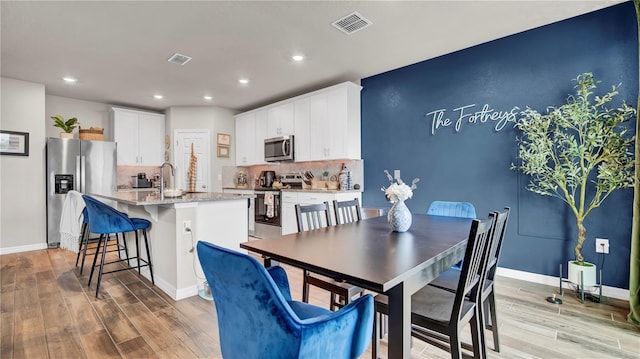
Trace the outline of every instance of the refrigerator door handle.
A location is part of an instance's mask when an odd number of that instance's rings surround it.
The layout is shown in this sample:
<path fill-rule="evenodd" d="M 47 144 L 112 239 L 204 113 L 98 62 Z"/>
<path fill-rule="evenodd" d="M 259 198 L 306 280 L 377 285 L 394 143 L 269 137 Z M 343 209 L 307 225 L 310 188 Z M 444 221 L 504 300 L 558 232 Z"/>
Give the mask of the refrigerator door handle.
<path fill-rule="evenodd" d="M 86 166 L 86 156 L 80 156 L 80 162 L 81 160 L 80 167 L 80 192 L 84 193 L 86 184 L 85 185 L 86 175 L 86 170 L 85 172 Z"/>
<path fill-rule="evenodd" d="M 81 165 L 80 157 L 82 156 L 75 156 L 75 175 L 74 186 L 73 190 L 77 191 L 82 192 L 80 179 L 81 177 L 81 168 L 80 163 Z"/>

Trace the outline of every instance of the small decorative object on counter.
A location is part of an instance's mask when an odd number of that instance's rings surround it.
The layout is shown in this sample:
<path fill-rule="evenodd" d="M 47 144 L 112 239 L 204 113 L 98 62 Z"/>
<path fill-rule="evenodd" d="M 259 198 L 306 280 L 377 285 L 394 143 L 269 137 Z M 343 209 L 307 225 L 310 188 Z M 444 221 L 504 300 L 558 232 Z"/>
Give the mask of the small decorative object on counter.
<path fill-rule="evenodd" d="M 241 188 L 245 188 L 248 186 L 246 173 L 245 172 L 245 171 L 240 170 L 237 176 L 236 185 L 236 187 Z"/>
<path fill-rule="evenodd" d="M 351 190 L 351 173 L 344 163 L 342 165 L 341 173 L 340 171 L 339 178 L 340 190 Z"/>
<path fill-rule="evenodd" d="M 191 147 L 190 163 L 188 171 L 188 192 L 196 192 L 197 167 L 197 157 L 195 156 L 193 143 L 192 142 Z"/>
<path fill-rule="evenodd" d="M 418 178 L 413 179 L 411 187 L 409 186 L 402 181 L 399 176 L 396 183 L 388 171 L 389 170 L 384 170 L 390 182 L 390 186 L 386 188 L 382 187 L 382 191 L 384 192 L 387 199 L 393 203 L 393 205 L 389 211 L 387 217 L 389 225 L 392 231 L 397 232 L 406 232 L 410 227 L 412 223 L 412 216 L 404 201 L 411 198 L 413 193 L 413 190 L 417 188 L 417 183 L 421 180 Z"/>

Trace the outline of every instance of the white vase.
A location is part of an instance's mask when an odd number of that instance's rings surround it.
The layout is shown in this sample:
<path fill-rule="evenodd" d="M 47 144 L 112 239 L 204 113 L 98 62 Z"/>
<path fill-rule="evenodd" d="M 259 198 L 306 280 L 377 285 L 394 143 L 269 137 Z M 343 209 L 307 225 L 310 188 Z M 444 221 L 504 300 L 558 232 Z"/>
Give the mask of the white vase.
<path fill-rule="evenodd" d="M 396 232 L 406 232 L 410 227 L 412 223 L 412 217 L 411 213 L 403 201 L 396 201 L 393 205 L 389 211 L 387 217 L 390 229 Z"/>
<path fill-rule="evenodd" d="M 582 271 L 583 277 L 583 281 L 582 283 L 583 287 L 588 287 L 597 285 L 596 276 L 596 272 L 597 268 L 596 265 L 588 262 L 584 262 L 581 266 L 577 261 L 568 261 L 568 280 L 573 283 L 579 285 L 581 284 L 580 274 Z"/>
<path fill-rule="evenodd" d="M 73 133 L 60 132 L 60 138 L 71 139 L 73 139 L 74 135 Z"/>

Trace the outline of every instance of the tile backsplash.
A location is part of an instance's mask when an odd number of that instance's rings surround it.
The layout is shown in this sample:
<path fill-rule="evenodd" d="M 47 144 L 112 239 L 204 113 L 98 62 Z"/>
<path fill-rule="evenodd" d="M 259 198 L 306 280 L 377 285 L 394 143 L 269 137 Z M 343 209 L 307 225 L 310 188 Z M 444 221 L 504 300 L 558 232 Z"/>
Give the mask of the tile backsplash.
<path fill-rule="evenodd" d="M 155 175 L 159 175 L 159 166 L 117 166 L 117 180 L 118 188 L 130 188 L 132 184 L 131 176 L 136 176 L 140 173 L 146 173 L 147 178 L 151 180 Z"/>
<path fill-rule="evenodd" d="M 323 173 L 328 172 L 327 181 L 334 175 L 338 177 L 344 163 L 351 172 L 352 180 L 353 185 L 359 184 L 361 190 L 364 190 L 364 172 L 362 160 L 332 160 L 330 161 L 302 162 L 287 162 L 250 166 L 246 167 L 232 166 L 224 166 L 222 169 L 222 187 L 225 188 L 235 187 L 235 182 L 237 175 L 240 170 L 244 170 L 247 176 L 249 187 L 252 187 L 262 171 L 271 170 L 275 171 L 277 176 L 287 173 L 301 173 L 307 171 L 311 171 L 316 179 L 321 180 Z"/>

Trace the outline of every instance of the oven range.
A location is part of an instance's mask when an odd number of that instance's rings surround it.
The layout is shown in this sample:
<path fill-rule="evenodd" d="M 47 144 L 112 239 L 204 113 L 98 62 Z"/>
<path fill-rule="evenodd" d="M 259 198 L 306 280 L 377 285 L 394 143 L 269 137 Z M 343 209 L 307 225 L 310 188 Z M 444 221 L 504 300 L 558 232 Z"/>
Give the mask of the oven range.
<path fill-rule="evenodd" d="M 255 223 L 254 236 L 260 238 L 269 238 L 281 236 L 281 223 L 282 209 L 281 194 L 280 190 L 270 187 L 257 187 L 253 190 L 256 196 L 254 208 L 255 218 Z M 282 185 L 288 188 L 302 188 L 302 178 L 300 174 L 287 174 L 280 176 Z"/>

